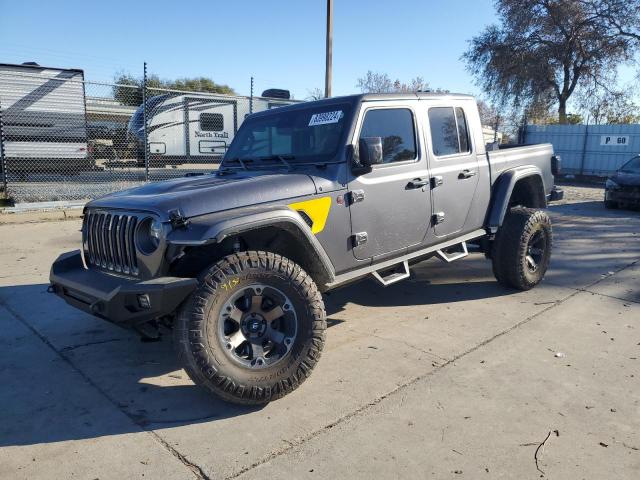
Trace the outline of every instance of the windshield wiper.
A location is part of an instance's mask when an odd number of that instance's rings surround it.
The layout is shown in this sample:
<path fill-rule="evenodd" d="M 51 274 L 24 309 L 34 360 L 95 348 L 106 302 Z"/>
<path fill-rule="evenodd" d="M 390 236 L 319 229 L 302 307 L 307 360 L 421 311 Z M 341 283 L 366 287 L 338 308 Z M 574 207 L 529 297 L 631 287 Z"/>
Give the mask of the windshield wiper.
<path fill-rule="evenodd" d="M 303 167 L 314 166 L 320 168 L 326 167 L 328 165 L 345 163 L 342 161 L 323 161 L 291 162 L 291 160 L 295 160 L 296 156 L 288 154 L 289 155 L 270 155 L 252 158 L 246 157 L 243 158 L 237 157 L 226 160 L 224 160 L 223 165 L 220 170 L 222 172 L 228 168 L 233 168 L 225 164 L 232 162 L 239 163 L 240 166 L 234 168 L 242 168 L 243 170 L 247 170 L 250 168 L 258 168 L 258 166 L 255 162 L 268 162 L 274 160 L 280 161 L 287 169 L 289 171 L 296 167 Z M 269 168 L 266 164 L 263 168 Z M 252 163 L 252 165 L 247 165 L 248 163 Z"/>
<path fill-rule="evenodd" d="M 253 162 L 253 159 L 249 158 L 245 158 L 235 157 L 237 158 L 225 159 L 223 162 L 224 168 L 228 168 L 228 166 L 224 164 L 234 162 L 239 163 L 241 168 L 244 170 L 248 170 L 246 163 L 251 162 Z"/>
<path fill-rule="evenodd" d="M 291 170 L 291 164 L 286 160 L 295 160 L 295 156 L 293 155 L 279 155 L 275 154 L 277 155 L 272 155 L 260 157 L 258 157 L 258 160 L 265 161 L 274 160 L 278 160 L 282 162 L 288 170 Z"/>

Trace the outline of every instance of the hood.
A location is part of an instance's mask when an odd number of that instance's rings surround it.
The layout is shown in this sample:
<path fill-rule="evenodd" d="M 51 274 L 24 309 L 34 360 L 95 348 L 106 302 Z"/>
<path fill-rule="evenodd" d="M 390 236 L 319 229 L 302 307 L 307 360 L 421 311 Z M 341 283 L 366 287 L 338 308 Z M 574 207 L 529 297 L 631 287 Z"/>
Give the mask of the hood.
<path fill-rule="evenodd" d="M 135 188 L 114 193 L 88 203 L 86 208 L 96 208 L 151 211 L 167 221 L 169 211 L 179 209 L 183 216 L 189 218 L 225 210 L 315 194 L 317 188 L 308 174 L 264 174 L 236 173 L 227 176 L 207 175 L 183 178 L 148 184 Z"/>
<path fill-rule="evenodd" d="M 615 175 L 611 177 L 611 180 L 615 181 L 618 185 L 623 186 L 640 186 L 640 173 L 630 173 L 619 171 Z"/>

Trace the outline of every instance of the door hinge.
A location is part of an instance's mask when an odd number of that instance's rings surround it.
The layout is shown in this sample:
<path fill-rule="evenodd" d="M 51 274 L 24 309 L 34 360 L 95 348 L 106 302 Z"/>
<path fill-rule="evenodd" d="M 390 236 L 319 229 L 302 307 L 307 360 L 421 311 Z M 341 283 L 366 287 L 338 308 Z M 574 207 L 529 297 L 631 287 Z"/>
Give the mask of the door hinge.
<path fill-rule="evenodd" d="M 431 177 L 431 187 L 432 189 L 442 185 L 443 183 L 443 177 L 441 176 L 433 176 L 435 177 Z"/>
<path fill-rule="evenodd" d="M 367 243 L 368 237 L 367 232 L 357 232 L 359 233 L 355 233 L 352 237 L 352 242 L 354 247 L 356 247 L 364 244 Z"/>
<path fill-rule="evenodd" d="M 365 194 L 364 190 L 352 190 L 349 195 L 350 203 L 352 204 L 364 201 L 365 197 Z"/>
<path fill-rule="evenodd" d="M 433 224 L 435 225 L 443 223 L 445 219 L 445 213 L 443 212 L 437 212 L 432 216 Z"/>

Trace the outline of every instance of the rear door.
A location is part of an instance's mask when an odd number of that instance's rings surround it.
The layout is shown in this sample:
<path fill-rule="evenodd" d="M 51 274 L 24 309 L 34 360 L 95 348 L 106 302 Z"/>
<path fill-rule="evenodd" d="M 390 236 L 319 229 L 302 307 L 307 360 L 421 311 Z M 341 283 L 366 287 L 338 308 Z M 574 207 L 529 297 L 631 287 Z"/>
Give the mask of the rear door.
<path fill-rule="evenodd" d="M 432 178 L 432 190 L 434 233 L 438 238 L 458 233 L 466 233 L 464 228 L 478 184 L 479 174 L 478 158 L 474 150 L 469 129 L 469 122 L 462 105 L 436 105 L 427 108 L 429 127 L 431 158 L 430 166 Z"/>
<path fill-rule="evenodd" d="M 349 184 L 352 199 L 350 207 L 353 239 L 366 238 L 366 242 L 357 242 L 353 249 L 355 257 L 361 260 L 402 251 L 423 241 L 429 229 L 431 209 L 428 182 L 429 176 L 425 153 L 419 141 L 417 116 L 415 110 L 405 104 L 386 102 L 381 106 L 362 107 L 353 142 L 356 146 L 360 137 L 382 137 L 384 163 L 373 166 L 372 170 L 354 178 Z"/>

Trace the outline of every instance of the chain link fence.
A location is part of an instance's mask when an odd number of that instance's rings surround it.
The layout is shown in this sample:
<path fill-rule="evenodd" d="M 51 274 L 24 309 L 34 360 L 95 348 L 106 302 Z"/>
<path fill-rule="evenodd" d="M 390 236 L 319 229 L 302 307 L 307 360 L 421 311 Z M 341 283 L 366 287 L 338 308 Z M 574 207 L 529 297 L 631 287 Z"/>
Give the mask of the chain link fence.
<path fill-rule="evenodd" d="M 289 100 L 271 98 L 232 96 L 202 92 L 168 90 L 136 86 L 101 83 L 86 81 L 81 70 L 66 70 L 0 65 L 0 161 L 3 197 L 17 203 L 86 200 L 148 182 L 205 173 L 216 169 L 241 123 L 250 113 L 273 108 L 294 102 Z"/>

